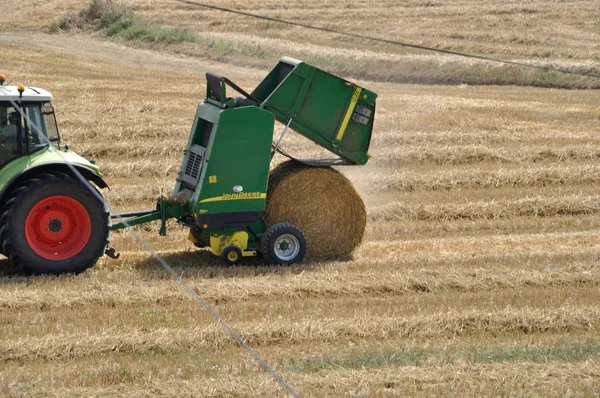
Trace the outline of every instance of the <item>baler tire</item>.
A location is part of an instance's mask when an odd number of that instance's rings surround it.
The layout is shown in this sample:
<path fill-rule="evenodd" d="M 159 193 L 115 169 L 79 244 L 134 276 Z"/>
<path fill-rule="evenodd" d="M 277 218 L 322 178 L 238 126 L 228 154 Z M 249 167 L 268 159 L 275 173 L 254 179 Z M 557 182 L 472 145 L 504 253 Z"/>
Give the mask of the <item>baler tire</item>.
<path fill-rule="evenodd" d="M 240 248 L 232 245 L 225 248 L 222 253 L 222 259 L 229 265 L 235 265 L 239 263 L 243 257 L 242 252 Z"/>
<path fill-rule="evenodd" d="M 97 197 L 92 190 L 93 186 L 87 186 L 72 176 L 59 172 L 42 174 L 28 179 L 11 192 L 2 210 L 0 221 L 0 239 L 2 250 L 12 263 L 18 266 L 24 273 L 43 274 L 80 273 L 93 266 L 104 253 L 109 241 L 110 227 L 110 216 L 106 204 Z"/>
<path fill-rule="evenodd" d="M 271 226 L 266 230 L 261 239 L 261 252 L 264 258 L 268 263 L 280 265 L 288 265 L 301 262 L 306 254 L 307 248 L 306 238 L 304 232 L 298 227 L 291 223 L 284 222 L 278 223 Z M 285 255 L 284 251 L 288 250 L 291 245 L 290 255 Z M 283 243 L 287 246 L 282 249 Z"/>

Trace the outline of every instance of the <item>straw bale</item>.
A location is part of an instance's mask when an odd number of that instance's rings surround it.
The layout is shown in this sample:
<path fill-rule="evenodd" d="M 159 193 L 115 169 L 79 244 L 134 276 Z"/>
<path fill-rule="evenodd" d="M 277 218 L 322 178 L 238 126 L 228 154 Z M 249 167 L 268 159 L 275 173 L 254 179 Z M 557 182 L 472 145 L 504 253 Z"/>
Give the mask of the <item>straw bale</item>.
<path fill-rule="evenodd" d="M 349 180 L 340 173 L 330 167 L 309 167 L 293 161 L 286 161 L 270 172 L 265 220 L 269 226 L 279 222 L 291 222 L 303 230 L 307 239 L 307 259 L 346 258 L 362 241 L 366 227 L 367 215 L 364 202 Z"/>

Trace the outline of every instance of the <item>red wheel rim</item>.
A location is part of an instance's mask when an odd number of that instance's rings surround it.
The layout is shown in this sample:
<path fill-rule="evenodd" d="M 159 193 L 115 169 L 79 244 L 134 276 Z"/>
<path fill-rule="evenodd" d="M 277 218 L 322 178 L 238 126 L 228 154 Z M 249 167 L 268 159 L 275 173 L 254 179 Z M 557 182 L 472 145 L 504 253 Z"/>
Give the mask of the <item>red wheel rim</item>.
<path fill-rule="evenodd" d="M 44 199 L 37 203 L 28 214 L 25 227 L 25 234 L 27 242 L 34 252 L 43 258 L 57 261 L 69 259 L 81 252 L 89 241 L 91 234 L 91 221 L 88 213 L 84 206 L 75 199 L 65 196 L 53 196 Z"/>

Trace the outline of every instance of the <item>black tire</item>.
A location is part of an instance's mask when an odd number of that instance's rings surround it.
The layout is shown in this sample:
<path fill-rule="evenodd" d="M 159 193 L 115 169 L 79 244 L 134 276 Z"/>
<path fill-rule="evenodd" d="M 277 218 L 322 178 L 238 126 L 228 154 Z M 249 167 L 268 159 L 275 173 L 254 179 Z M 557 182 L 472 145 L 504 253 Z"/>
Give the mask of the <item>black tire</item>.
<path fill-rule="evenodd" d="M 210 246 L 210 242 L 205 240 L 204 236 L 202 234 L 193 232 L 193 231 L 191 228 L 189 234 L 190 234 L 189 239 L 195 247 L 202 249 Z"/>
<path fill-rule="evenodd" d="M 240 248 L 232 245 L 225 248 L 222 253 L 222 258 L 226 263 L 230 265 L 234 265 L 238 264 L 241 260 L 243 256 L 242 257 L 242 252 Z"/>
<path fill-rule="evenodd" d="M 265 260 L 269 263 L 282 265 L 286 265 L 301 262 L 306 254 L 307 247 L 306 238 L 302 230 L 292 223 L 283 222 L 272 225 L 266 230 L 261 239 L 261 252 Z"/>
<path fill-rule="evenodd" d="M 105 202 L 100 200 L 93 191 L 94 187 L 64 173 L 49 173 L 32 176 L 12 191 L 2 210 L 0 236 L 3 251 L 12 263 L 19 266 L 21 270 L 27 273 L 42 274 L 80 273 L 93 266 L 104 252 L 109 241 L 110 225 L 110 216 Z"/>

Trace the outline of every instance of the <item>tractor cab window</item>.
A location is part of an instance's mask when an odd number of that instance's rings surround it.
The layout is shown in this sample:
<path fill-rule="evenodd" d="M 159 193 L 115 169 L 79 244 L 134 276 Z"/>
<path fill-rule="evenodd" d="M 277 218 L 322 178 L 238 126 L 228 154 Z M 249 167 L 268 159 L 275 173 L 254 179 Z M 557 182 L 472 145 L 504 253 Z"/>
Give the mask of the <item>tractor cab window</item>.
<path fill-rule="evenodd" d="M 0 103 L 0 166 L 19 156 L 20 152 L 18 139 L 21 126 L 22 119 L 17 109 L 10 105 Z"/>
<path fill-rule="evenodd" d="M 50 142 L 56 142 L 59 140 L 58 131 L 54 114 L 54 109 L 50 103 L 24 103 L 21 108 L 21 112 L 9 103 L 4 103 L 0 102 L 0 166 L 17 157 L 24 154 L 35 152 L 48 146 Z M 22 112 L 26 116 L 22 118 Z"/>
<path fill-rule="evenodd" d="M 27 123 L 24 123 L 23 128 L 23 137 L 26 137 L 27 141 L 27 148 L 30 153 L 38 150 L 47 147 L 48 143 L 46 123 L 46 118 L 41 104 L 24 104 L 23 107 L 28 118 Z"/>
<path fill-rule="evenodd" d="M 43 117 L 45 122 L 46 130 L 47 137 L 49 141 L 53 142 L 57 142 L 60 140 L 55 115 L 54 108 L 50 102 L 45 102 L 47 103 L 42 104 L 42 109 Z"/>

